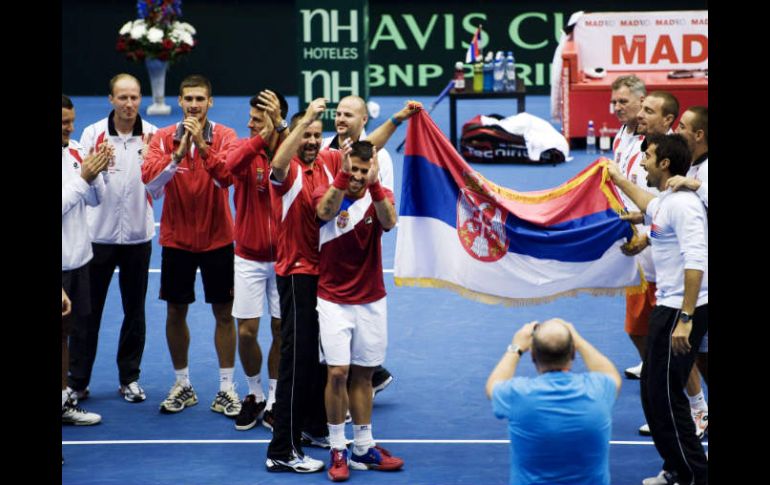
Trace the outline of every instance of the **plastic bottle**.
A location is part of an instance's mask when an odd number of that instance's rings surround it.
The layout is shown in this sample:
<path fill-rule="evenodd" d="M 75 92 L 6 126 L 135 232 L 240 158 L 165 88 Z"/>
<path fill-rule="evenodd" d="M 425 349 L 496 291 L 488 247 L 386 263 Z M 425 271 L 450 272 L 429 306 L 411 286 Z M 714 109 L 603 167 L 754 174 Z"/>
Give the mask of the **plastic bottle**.
<path fill-rule="evenodd" d="M 498 51 L 495 57 L 494 66 L 494 75 L 493 92 L 499 92 L 503 91 L 503 79 L 505 75 L 504 57 L 502 51 Z"/>
<path fill-rule="evenodd" d="M 603 155 L 606 152 L 610 151 L 611 141 L 610 142 L 609 130 L 604 122 L 600 131 L 600 136 L 599 143 L 600 151 Z"/>
<path fill-rule="evenodd" d="M 515 60 L 512 51 L 508 51 L 505 64 L 505 81 L 504 85 L 505 91 L 511 92 L 516 91 L 517 87 L 515 72 Z"/>
<path fill-rule="evenodd" d="M 484 89 L 484 71 L 483 73 L 484 65 L 483 61 L 480 57 L 473 66 L 473 92 L 482 92 Z"/>
<path fill-rule="evenodd" d="M 493 78 L 493 54 L 490 50 L 487 54 L 484 61 L 483 70 L 483 75 L 484 79 L 483 86 L 483 92 L 492 92 L 494 79 Z"/>
<path fill-rule="evenodd" d="M 596 137 L 593 120 L 589 120 L 588 124 L 586 140 L 586 154 L 596 154 Z"/>
<path fill-rule="evenodd" d="M 454 90 L 457 92 L 464 92 L 465 88 L 465 77 L 464 66 L 462 61 L 458 61 L 455 65 L 454 80 Z"/>

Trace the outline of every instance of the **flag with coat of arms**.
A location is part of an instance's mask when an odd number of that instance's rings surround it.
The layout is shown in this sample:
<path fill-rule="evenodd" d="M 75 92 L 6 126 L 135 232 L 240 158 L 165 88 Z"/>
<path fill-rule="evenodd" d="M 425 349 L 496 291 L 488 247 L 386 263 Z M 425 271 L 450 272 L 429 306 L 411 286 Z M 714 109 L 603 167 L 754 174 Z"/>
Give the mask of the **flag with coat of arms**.
<path fill-rule="evenodd" d="M 635 258 L 623 255 L 619 247 L 633 237 L 632 225 L 618 217 L 624 206 L 606 170 L 607 160 L 602 158 L 592 163 L 572 179 L 553 189 L 531 192 L 517 192 L 494 184 L 472 168 L 458 153 L 424 110 L 410 118 L 406 142 L 394 274 L 396 286 L 421 286 L 450 288 L 465 296 L 482 302 L 518 305 L 543 302 L 582 292 L 597 294 L 621 294 L 629 286 L 639 291 L 644 283 Z"/>

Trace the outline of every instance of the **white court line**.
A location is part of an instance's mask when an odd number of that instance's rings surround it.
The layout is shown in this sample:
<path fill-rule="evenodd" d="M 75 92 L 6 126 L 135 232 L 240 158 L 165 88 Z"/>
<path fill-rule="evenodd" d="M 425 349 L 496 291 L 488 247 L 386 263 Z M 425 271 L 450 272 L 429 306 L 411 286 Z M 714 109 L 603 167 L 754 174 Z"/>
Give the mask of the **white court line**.
<path fill-rule="evenodd" d="M 262 440 L 111 440 L 89 441 L 62 441 L 62 445 L 114 445 L 137 444 L 268 444 L 271 440 L 264 439 Z M 377 443 L 416 444 L 510 444 L 509 440 L 486 440 L 438 439 L 434 440 L 420 439 L 378 439 Z M 634 445 L 653 446 L 653 441 L 610 441 L 610 445 Z M 708 446 L 708 442 L 702 442 L 703 446 Z"/>
<path fill-rule="evenodd" d="M 160 273 L 161 269 L 151 269 L 153 268 L 149 269 L 149 273 Z M 385 269 L 384 268 L 383 273 L 393 273 L 395 269 Z M 119 273 L 120 270 L 117 267 L 114 272 L 115 273 Z M 197 270 L 196 273 L 200 273 L 200 270 Z"/>

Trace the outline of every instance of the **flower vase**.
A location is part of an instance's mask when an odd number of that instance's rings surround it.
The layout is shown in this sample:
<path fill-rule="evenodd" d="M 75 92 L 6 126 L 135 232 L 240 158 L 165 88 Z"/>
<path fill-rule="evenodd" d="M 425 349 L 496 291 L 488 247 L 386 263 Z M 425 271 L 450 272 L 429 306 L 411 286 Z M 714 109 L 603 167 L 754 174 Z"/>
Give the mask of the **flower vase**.
<path fill-rule="evenodd" d="M 171 111 L 171 106 L 165 104 L 165 81 L 168 63 L 157 59 L 144 59 L 150 79 L 151 85 L 153 103 L 146 110 L 147 115 L 169 115 Z"/>

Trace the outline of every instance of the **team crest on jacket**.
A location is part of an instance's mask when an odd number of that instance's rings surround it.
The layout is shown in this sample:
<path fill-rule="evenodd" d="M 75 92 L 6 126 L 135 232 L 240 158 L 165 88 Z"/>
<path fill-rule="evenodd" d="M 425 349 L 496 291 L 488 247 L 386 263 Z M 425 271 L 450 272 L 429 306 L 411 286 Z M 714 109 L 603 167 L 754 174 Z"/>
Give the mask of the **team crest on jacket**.
<path fill-rule="evenodd" d="M 256 169 L 256 178 L 258 186 L 258 190 L 263 191 L 264 191 L 263 183 L 264 181 L 264 169 L 260 167 Z"/>
<path fill-rule="evenodd" d="M 336 224 L 340 229 L 344 229 L 347 225 L 349 221 L 349 212 L 345 210 L 343 210 L 339 212 L 339 213 L 336 220 Z"/>
<path fill-rule="evenodd" d="M 508 241 L 505 230 L 505 220 L 508 214 L 495 205 L 492 199 L 463 187 L 458 197 L 457 210 L 457 228 L 458 236 L 463 247 L 469 255 L 475 259 L 486 262 L 493 262 L 502 258 L 507 252 Z"/>

